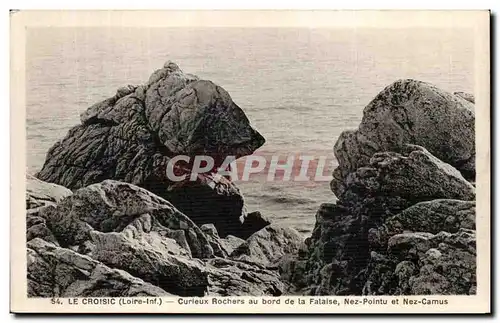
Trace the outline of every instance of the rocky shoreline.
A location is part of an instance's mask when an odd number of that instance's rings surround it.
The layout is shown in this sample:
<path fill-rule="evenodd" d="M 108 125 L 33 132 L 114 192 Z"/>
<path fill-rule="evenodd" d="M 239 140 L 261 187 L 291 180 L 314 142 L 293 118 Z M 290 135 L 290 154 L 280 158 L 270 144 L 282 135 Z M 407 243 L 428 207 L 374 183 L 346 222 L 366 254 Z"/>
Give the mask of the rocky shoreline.
<path fill-rule="evenodd" d="M 81 115 L 81 122 L 50 149 L 40 173 L 27 176 L 26 208 L 28 273 L 28 296 L 33 297 L 133 296 L 208 296 L 357 295 L 476 294 L 475 186 L 475 133 L 474 97 L 466 92 L 448 93 L 430 84 L 414 80 L 400 80 L 389 85 L 366 106 L 359 129 L 343 131 L 333 148 L 339 165 L 334 172 L 331 188 L 337 199 L 336 203 L 325 202 L 316 213 L 316 223 L 311 236 L 304 240 L 297 231 L 271 222 L 258 212 L 247 213 L 243 195 L 233 182 L 211 175 L 203 176 L 192 182 L 174 183 L 165 176 L 168 161 L 178 155 L 208 155 L 220 163 L 228 155 L 242 157 L 251 154 L 266 141 L 250 124 L 249 120 L 222 87 L 184 72 L 174 63 L 168 62 L 143 85 L 121 87 L 114 96 L 94 105 Z"/>

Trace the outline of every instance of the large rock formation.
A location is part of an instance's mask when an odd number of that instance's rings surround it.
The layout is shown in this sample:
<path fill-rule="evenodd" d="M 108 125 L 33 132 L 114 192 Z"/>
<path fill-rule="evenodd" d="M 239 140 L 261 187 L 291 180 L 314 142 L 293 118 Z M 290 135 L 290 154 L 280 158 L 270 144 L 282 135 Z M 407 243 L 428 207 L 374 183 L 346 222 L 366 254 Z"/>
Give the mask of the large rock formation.
<path fill-rule="evenodd" d="M 371 158 L 375 153 L 387 151 L 398 152 L 407 144 L 419 145 L 427 149 L 432 155 L 456 168 L 468 179 L 473 179 L 475 175 L 475 126 L 474 105 L 461 97 L 441 90 L 430 84 L 415 80 L 399 80 L 388 86 L 373 99 L 364 110 L 362 122 L 357 130 L 344 131 L 340 136 L 334 147 L 334 152 L 339 164 L 338 168 L 334 171 L 333 190 L 337 194 L 336 187 L 345 180 L 346 176 L 361 167 L 368 165 Z"/>
<path fill-rule="evenodd" d="M 256 232 L 253 238 L 247 241 L 231 236 L 221 239 L 213 225 L 205 225 L 201 228 L 167 201 L 140 187 L 124 182 L 106 180 L 80 189 L 62 199 L 56 204 L 27 210 L 28 270 L 28 295 L 38 297 L 75 296 L 129 296 L 164 295 L 193 296 L 216 295 L 226 296 L 237 295 L 263 295 L 280 296 L 289 289 L 288 284 L 282 281 L 277 268 L 263 265 L 261 257 L 241 259 L 241 252 L 235 253 L 242 244 L 255 248 L 250 254 L 260 255 L 263 241 L 255 237 L 267 238 L 273 242 L 273 247 L 267 250 L 266 256 L 268 260 L 284 258 L 295 251 L 294 245 L 300 240 L 295 231 L 274 226 L 262 233 Z M 59 192 L 54 191 L 54 195 L 45 195 L 50 200 L 57 199 Z M 253 245 L 255 240 L 261 241 L 257 246 Z M 28 189 L 27 197 L 31 195 L 32 189 Z"/>
<path fill-rule="evenodd" d="M 39 238 L 29 240 L 27 246 L 28 296 L 35 297 L 120 297 L 168 296 L 172 295 L 156 286 L 152 285 L 130 275 L 124 271 L 110 268 L 97 261 L 68 249 L 58 247 Z"/>
<path fill-rule="evenodd" d="M 190 174 L 193 157 L 199 155 L 210 156 L 215 160 L 214 169 L 221 165 L 226 156 L 241 157 L 252 153 L 264 143 L 264 138 L 252 128 L 242 109 L 233 102 L 230 96 L 222 87 L 193 75 L 183 73 L 175 63 L 167 62 L 164 67 L 153 73 L 146 85 L 121 87 L 114 96 L 92 106 L 81 115 L 81 124 L 72 128 L 65 138 L 55 144 L 49 151 L 42 169 L 36 176 L 44 181 L 58 184 L 73 190 L 109 179 L 127 182 L 140 186 L 168 200 L 198 224 L 214 223 L 222 236 L 229 234 L 238 236 L 242 221 L 246 215 L 243 198 L 238 189 L 231 181 L 209 175 L 199 176 L 195 182 L 184 181 L 180 183 L 167 177 L 167 166 L 172 157 L 182 155 L 190 157 L 190 163 L 178 162 L 175 175 Z"/>
<path fill-rule="evenodd" d="M 82 124 L 70 130 L 67 137 L 52 148 L 38 177 L 57 184 L 50 184 L 34 178 L 27 179 L 28 294 L 34 297 L 176 295 L 184 296 L 281 295 L 285 294 L 336 295 L 475 294 L 476 284 L 475 189 L 472 183 L 475 172 L 474 102 L 440 90 L 429 84 L 412 80 L 398 81 L 384 89 L 366 108 L 359 130 L 343 132 L 333 148 L 339 162 L 330 186 L 338 199 L 335 203 L 324 203 L 318 210 L 313 234 L 304 241 L 295 230 L 272 224 L 258 212 L 246 214 L 243 197 L 236 186 L 226 178 L 209 174 L 197 176 L 195 181 L 174 182 L 166 177 L 167 162 L 175 156 L 204 154 L 215 158 L 218 166 L 226 155 L 245 156 L 263 144 L 263 138 L 251 128 L 245 116 L 221 87 L 181 72 L 175 64 L 169 62 L 142 86 L 120 88 L 115 96 L 88 109 L 82 116 Z M 189 174 L 191 165 L 186 164 L 176 170 Z"/>
<path fill-rule="evenodd" d="M 333 150 L 339 161 L 331 186 L 338 199 L 336 203 L 324 203 L 316 213 L 316 222 L 312 235 L 306 240 L 307 252 L 283 264 L 280 269 L 283 278 L 295 285 L 295 293 L 317 295 L 475 294 L 476 285 L 475 208 L 475 188 L 466 178 L 473 179 L 475 173 L 474 130 L 474 109 L 471 102 L 422 82 L 412 80 L 396 81 L 385 89 L 365 108 L 363 120 L 358 130 L 342 132 Z"/>

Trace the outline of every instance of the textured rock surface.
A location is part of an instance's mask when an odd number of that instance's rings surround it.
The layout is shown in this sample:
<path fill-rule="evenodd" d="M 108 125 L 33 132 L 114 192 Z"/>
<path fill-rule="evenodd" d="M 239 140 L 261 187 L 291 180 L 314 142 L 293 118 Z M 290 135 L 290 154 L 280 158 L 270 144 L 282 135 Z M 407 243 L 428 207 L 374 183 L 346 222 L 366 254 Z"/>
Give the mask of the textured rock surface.
<path fill-rule="evenodd" d="M 469 93 L 463 92 L 459 91 L 461 92 L 454 92 L 454 94 L 474 104 L 475 103 L 475 99 L 474 95 Z"/>
<path fill-rule="evenodd" d="M 249 263 L 245 263 L 228 259 L 215 258 L 208 261 L 207 265 L 209 284 L 208 295 L 221 296 L 280 296 L 288 289 L 287 285 L 281 280 L 278 271 L 265 269 L 256 264 Z"/>
<path fill-rule="evenodd" d="M 388 151 L 399 152 L 404 144 L 415 144 L 425 148 L 436 157 L 458 169 L 466 178 L 471 179 L 475 177 L 475 122 L 474 107 L 472 103 L 452 94 L 441 90 L 430 84 L 415 80 L 399 80 L 388 86 L 373 99 L 364 110 L 362 122 L 357 130 L 349 130 L 342 133 L 335 145 L 334 150 L 339 165 L 334 174 L 334 181 L 343 182 L 345 176 L 359 168 L 368 165 L 371 157 L 377 152 Z"/>
<path fill-rule="evenodd" d="M 368 196 L 398 196 L 406 200 L 419 201 L 435 198 L 444 198 L 470 200 L 475 200 L 475 190 L 473 185 L 466 181 L 456 169 L 436 158 L 423 148 L 415 145 L 405 145 L 402 149 L 402 154 L 392 152 L 376 153 L 369 161 L 369 165 L 358 169 L 354 172 L 346 176 L 345 181 L 332 188 L 339 198 L 351 201 L 353 196 L 359 196 L 363 200 Z"/>
<path fill-rule="evenodd" d="M 26 208 L 29 209 L 50 205 L 54 205 L 61 200 L 66 197 L 72 194 L 71 190 L 59 185 L 42 181 L 31 175 L 26 175 Z"/>
<path fill-rule="evenodd" d="M 200 228 L 168 202 L 140 187 L 127 183 L 109 180 L 79 189 L 56 204 L 37 208 L 36 212 L 28 215 L 28 269 L 29 295 L 34 297 L 73 296 L 123 296 L 166 295 L 195 296 L 214 295 L 229 296 L 233 295 L 276 296 L 284 293 L 290 286 L 281 280 L 278 268 L 265 268 L 262 264 L 262 258 L 240 260 L 228 258 L 233 251 L 246 242 L 234 236 L 220 238 L 214 225 L 204 225 Z M 274 255 L 266 254 L 268 262 L 282 257 L 295 250 L 292 243 L 296 238 L 294 230 L 280 229 L 276 232 L 271 229 L 260 234 L 248 243 L 256 252 L 251 255 L 259 255 L 264 243 L 263 239 L 268 236 Z"/>
<path fill-rule="evenodd" d="M 208 284 L 207 275 L 200 260 L 188 259 L 188 253 L 172 239 L 163 237 L 156 232 L 129 236 L 125 234 L 112 232 L 104 233 L 91 231 L 92 243 L 96 246 L 91 254 L 93 258 L 111 267 L 125 270 L 129 273 L 174 294 L 182 296 L 203 296 Z"/>
<path fill-rule="evenodd" d="M 199 178 L 196 182 L 185 185 L 167 178 L 167 164 L 174 156 L 181 155 L 192 157 L 199 155 L 213 156 L 218 167 L 227 155 L 238 157 L 250 154 L 264 144 L 264 138 L 252 128 L 248 119 L 240 107 L 235 104 L 228 93 L 220 86 L 192 75 L 183 73 L 175 63 L 167 62 L 163 68 L 154 72 L 146 84 L 139 86 L 127 86 L 119 89 L 114 96 L 92 106 L 81 115 L 81 124 L 72 128 L 65 138 L 55 144 L 49 151 L 42 169 L 37 175 L 39 179 L 64 186 L 70 189 L 76 189 L 109 179 L 127 182 L 140 186 L 170 201 L 198 224 L 213 223 L 217 226 L 221 235 L 228 230 L 235 229 L 229 234 L 238 235 L 239 218 L 245 215 L 243 208 L 243 199 L 234 184 L 223 184 L 218 181 L 206 181 Z M 176 163 L 176 174 L 190 173 L 190 163 Z"/>
<path fill-rule="evenodd" d="M 38 238 L 27 243 L 28 287 L 28 296 L 33 297 L 119 297 L 135 296 L 139 297 L 150 296 L 169 296 L 170 294 L 158 287 L 145 282 L 128 274 L 124 271 L 110 268 L 97 261 L 68 249 L 58 247 Z"/>
<path fill-rule="evenodd" d="M 418 232 L 424 232 L 437 233 L 441 231 L 445 231 L 453 233 L 462 228 L 475 230 L 475 218 L 476 216 L 475 201 L 467 201 L 444 199 L 439 199 L 435 200 L 423 202 L 414 205 L 394 216 L 389 218 L 385 222 L 387 227 L 391 232 L 398 233 L 402 233 L 402 229 Z"/>
<path fill-rule="evenodd" d="M 135 295 L 230 296 L 234 295 L 277 296 L 286 294 L 339 295 L 476 294 L 475 187 L 469 182 L 475 173 L 473 104 L 457 94 L 446 93 L 429 84 L 411 80 L 398 81 L 384 89 L 365 109 L 363 120 L 358 130 L 343 132 L 334 148 L 339 163 L 330 187 L 339 200 L 335 203 L 323 203 L 316 214 L 316 222 L 312 235 L 305 240 L 294 230 L 273 225 L 258 212 L 246 214 L 243 199 L 236 186 L 227 179 L 210 175 L 198 176 L 196 182 L 169 183 L 164 177 L 166 162 L 176 154 L 208 154 L 217 158 L 230 153 L 240 156 L 251 153 L 261 144 L 261 138 L 249 125 L 248 121 L 223 90 L 211 83 L 183 73 L 173 64 L 154 73 L 146 85 L 120 88 L 115 96 L 88 109 L 82 116 L 82 124 L 71 130 L 66 138 L 53 147 L 39 176 L 78 189 L 74 192 L 35 181 L 40 190 L 27 194 L 28 282 L 30 296 L 128 296 Z M 208 142 L 200 136 L 200 128 L 210 132 Z M 231 140 L 231 128 L 240 134 Z"/>
<path fill-rule="evenodd" d="M 397 81 L 386 88 L 365 108 L 363 119 L 358 130 L 343 132 L 333 149 L 340 165 L 334 170 L 331 188 L 339 200 L 335 203 L 323 203 L 316 215 L 316 223 L 311 236 L 306 241 L 307 253 L 281 265 L 282 277 L 294 285 L 293 293 L 304 293 L 314 295 L 474 294 L 476 289 L 475 210 L 475 188 L 466 178 L 471 179 L 475 173 L 474 132 L 474 108 L 471 103 L 453 94 L 442 91 L 429 84 L 411 80 Z"/>
<path fill-rule="evenodd" d="M 367 279 L 363 291 L 364 295 L 426 295 L 430 294 L 455 295 L 475 294 L 476 278 L 476 259 L 475 230 L 461 229 L 453 234 L 443 231 L 435 235 L 427 233 L 413 233 L 399 234 L 390 238 L 387 257 L 372 251 L 366 275 Z"/>
<path fill-rule="evenodd" d="M 213 251 L 201 229 L 194 224 L 189 218 L 180 212 L 167 201 L 137 186 L 122 182 L 107 180 L 100 183 L 90 185 L 76 191 L 73 195 L 59 203 L 56 207 L 44 210 L 41 212 L 51 230 L 61 245 L 65 247 L 76 245 L 80 245 L 84 242 L 91 239 L 90 232 L 94 230 L 103 232 L 122 231 L 134 220 L 143 215 L 151 215 L 151 230 L 165 231 L 167 235 L 174 237 L 178 235 L 180 239 L 185 240 L 193 257 L 200 258 L 213 257 Z M 136 223 L 141 226 L 143 230 L 148 230 L 149 225 Z"/>
<path fill-rule="evenodd" d="M 273 224 L 275 225 L 270 225 L 255 233 L 251 236 L 231 254 L 231 259 L 259 264 L 263 266 L 275 266 L 286 256 L 292 256 L 297 254 L 302 243 L 302 236 L 295 230 L 291 228 L 286 228 Z"/>

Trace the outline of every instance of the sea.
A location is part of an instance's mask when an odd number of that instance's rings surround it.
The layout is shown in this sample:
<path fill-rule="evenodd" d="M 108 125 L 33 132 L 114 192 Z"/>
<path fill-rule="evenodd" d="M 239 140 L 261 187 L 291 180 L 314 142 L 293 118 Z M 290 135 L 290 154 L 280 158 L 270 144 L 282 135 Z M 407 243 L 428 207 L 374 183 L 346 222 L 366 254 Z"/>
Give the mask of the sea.
<path fill-rule="evenodd" d="M 361 121 L 364 107 L 385 87 L 398 79 L 411 78 L 432 83 L 445 90 L 474 93 L 474 31 L 467 29 L 372 29 L 246 28 L 54 28 L 28 28 L 26 43 L 26 61 L 27 171 L 34 174 L 42 167 L 48 150 L 54 143 L 65 136 L 70 128 L 79 123 L 79 115 L 93 104 L 114 95 L 117 88 L 129 84 L 141 84 L 147 81 L 151 73 L 169 60 L 175 62 L 184 71 L 212 81 L 227 90 L 235 103 L 243 109 L 254 128 L 266 138 L 266 143 L 256 153 L 286 157 L 295 154 L 328 157 L 324 173 L 330 174 L 336 164 L 332 148 L 342 131 L 356 128 Z M 267 181 L 267 174 L 253 176 L 249 181 L 236 181 L 244 196 L 248 212 L 259 211 L 274 222 L 294 228 L 306 236 L 314 227 L 316 212 L 321 203 L 332 203 L 336 200 L 327 180 L 310 182 L 287 180 Z"/>

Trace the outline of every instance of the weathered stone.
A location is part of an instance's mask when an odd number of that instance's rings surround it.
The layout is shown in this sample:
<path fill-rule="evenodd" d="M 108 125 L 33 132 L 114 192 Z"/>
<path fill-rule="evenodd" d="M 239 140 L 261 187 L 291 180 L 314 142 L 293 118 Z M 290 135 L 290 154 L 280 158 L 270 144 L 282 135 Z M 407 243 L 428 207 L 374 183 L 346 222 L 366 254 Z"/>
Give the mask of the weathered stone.
<path fill-rule="evenodd" d="M 442 231 L 446 231 L 452 233 L 457 232 L 460 228 L 475 229 L 475 218 L 476 216 L 475 201 L 467 201 L 447 199 L 438 199 L 429 201 L 418 203 L 406 209 L 400 213 L 392 217 L 388 218 L 385 222 L 390 231 L 394 233 L 400 233 L 404 230 L 414 231 L 429 232 L 434 234 Z"/>
<path fill-rule="evenodd" d="M 95 246 L 92 257 L 108 266 L 124 270 L 131 274 L 157 286 L 170 293 L 181 296 L 203 296 L 208 285 L 207 274 L 201 261 L 194 259 L 189 259 L 189 253 L 173 240 L 153 231 L 148 233 L 138 233 L 132 234 L 111 232 L 105 233 L 91 231 L 90 235 Z"/>
<path fill-rule="evenodd" d="M 436 244 L 441 241 L 436 249 L 432 249 L 428 250 L 424 257 L 419 259 L 419 263 L 420 269 L 418 274 L 412 277 L 409 281 L 411 288 L 411 294 L 429 294 L 452 295 L 463 295 L 474 294 L 476 290 L 476 261 L 475 238 L 475 231 L 462 229 L 453 234 L 444 233 L 436 235 L 434 243 Z"/>
<path fill-rule="evenodd" d="M 246 214 L 244 206 L 244 200 L 239 189 L 232 182 L 217 176 L 215 177 L 209 176 L 200 176 L 199 180 L 195 182 L 184 182 L 167 193 L 162 196 L 168 196 L 168 200 L 173 204 L 183 213 L 187 215 L 199 226 L 206 224 L 213 224 L 222 238 L 229 234 L 242 237 L 246 234 L 246 229 L 241 220 Z"/>
<path fill-rule="evenodd" d="M 185 240 L 193 257 L 200 258 L 213 257 L 213 251 L 203 233 L 188 217 L 181 213 L 167 201 L 135 185 L 111 180 L 107 180 L 100 183 L 91 185 L 78 190 L 71 196 L 60 202 L 55 208 L 45 209 L 42 216 L 46 219 L 48 227 L 62 246 L 79 245 L 90 239 L 90 232 L 94 230 L 104 232 L 121 231 L 137 218 L 142 215 L 149 214 L 164 232 L 167 228 L 175 241 L 174 235 L 178 235 L 175 231 L 179 230 L 183 231 Z"/>
<path fill-rule="evenodd" d="M 277 266 L 280 261 L 283 257 L 289 257 L 298 254 L 298 252 L 302 242 L 302 237 L 296 230 L 289 228 L 285 228 L 275 224 L 265 227 L 251 236 L 231 254 L 231 258 L 235 260 L 254 263 L 269 267 Z"/>
<path fill-rule="evenodd" d="M 395 255 L 400 259 L 418 259 L 422 257 L 425 252 L 431 248 L 431 239 L 433 235 L 429 233 L 419 232 L 414 233 L 404 233 L 395 235 L 390 238 L 388 242 L 388 253 Z"/>
<path fill-rule="evenodd" d="M 234 250 L 236 249 L 246 241 L 242 239 L 231 235 L 229 235 L 225 237 L 227 238 L 219 239 L 219 242 L 222 248 L 227 255 L 231 255 Z"/>
<path fill-rule="evenodd" d="M 170 294 L 158 287 L 145 282 L 138 278 L 132 276 L 124 271 L 110 268 L 95 260 L 67 249 L 58 247 L 39 238 L 28 241 L 27 261 L 28 297 L 133 297 L 156 296 L 170 296 Z"/>
<path fill-rule="evenodd" d="M 280 280 L 278 272 L 265 269 L 255 264 L 241 262 L 228 259 L 214 258 L 207 261 L 208 280 L 209 279 L 208 295 L 212 296 L 280 296 L 289 288 L 286 284 Z"/>
<path fill-rule="evenodd" d="M 392 295 L 396 293 L 397 287 L 397 282 L 394 273 L 395 260 L 379 253 L 372 251 L 370 255 L 370 260 L 367 266 L 366 282 L 365 283 L 362 292 L 363 295 Z"/>
<path fill-rule="evenodd" d="M 473 109 L 463 99 L 444 94 L 427 85 L 411 81 L 394 84 L 378 96 L 365 110 L 363 121 L 358 130 L 343 132 L 334 148 L 340 166 L 334 171 L 331 186 L 338 199 L 337 204 L 322 204 L 316 216 L 316 225 L 308 241 L 309 255 L 297 261 L 305 261 L 308 292 L 313 295 L 410 294 L 415 291 L 412 283 L 420 269 L 419 261 L 424 258 L 428 250 L 449 244 L 436 241 L 450 238 L 439 232 L 445 230 L 449 236 L 463 228 L 475 229 L 475 187 L 463 177 L 474 173 L 473 128 L 471 137 L 467 123 L 474 121 Z M 465 129 L 453 131 L 447 139 L 439 132 L 430 135 L 432 119 L 444 118 L 447 113 L 451 119 L 463 114 L 463 120 L 452 120 L 451 124 L 465 122 Z M 426 103 L 421 101 L 420 95 L 430 95 L 430 102 L 439 103 L 436 111 L 429 111 Z M 459 249 L 471 253 L 475 250 L 475 244 L 462 242 Z M 472 284 L 464 286 L 462 294 L 474 289 Z M 399 97 L 395 95 L 398 91 L 411 91 Z M 403 264 L 396 275 L 394 272 L 398 263 Z M 462 134 L 464 142 L 454 142 Z M 429 150 L 436 152 L 443 161 L 434 156 Z M 459 167 L 461 173 L 449 163 Z M 446 140 L 451 140 L 451 147 Z"/>
<path fill-rule="evenodd" d="M 62 186 L 51 183 L 47 183 L 40 180 L 31 175 L 27 174 L 26 177 L 26 209 L 32 209 L 49 205 L 54 205 L 61 200 L 66 197 L 72 194 L 71 190 L 68 189 Z"/>
<path fill-rule="evenodd" d="M 363 167 L 347 176 L 344 183 L 334 188 L 337 195 L 341 200 L 351 200 L 356 197 L 363 200 L 371 196 L 398 196 L 415 204 L 416 202 L 442 198 L 452 199 L 475 200 L 475 187 L 464 179 L 460 173 L 450 165 L 441 161 L 421 147 L 413 145 L 406 145 L 402 150 L 402 154 L 392 152 L 376 153 L 370 160 L 370 167 Z"/>
<path fill-rule="evenodd" d="M 473 104 L 453 94 L 443 91 L 428 83 L 408 79 L 399 80 L 388 86 L 373 99 L 364 110 L 362 122 L 357 130 L 351 130 L 343 132 L 335 145 L 334 152 L 339 164 L 334 173 L 334 181 L 342 183 L 345 176 L 361 167 L 368 165 L 372 156 L 377 152 L 391 151 L 399 152 L 405 144 L 414 144 L 424 147 L 433 155 L 456 168 L 467 178 L 475 178 L 475 117 Z"/>
<path fill-rule="evenodd" d="M 454 94 L 474 104 L 475 102 L 475 98 L 473 94 L 468 93 L 460 91 L 458 92 L 454 92 Z"/>
<path fill-rule="evenodd" d="M 191 162 L 175 164 L 174 174 L 190 175 L 194 156 L 199 155 L 211 156 L 216 160 L 213 169 L 219 166 L 227 156 L 241 157 L 250 154 L 265 143 L 264 138 L 252 128 L 248 119 L 241 108 L 234 103 L 228 93 L 216 84 L 182 72 L 176 64 L 168 61 L 162 69 L 156 70 L 145 85 L 123 87 L 113 96 L 88 108 L 81 116 L 81 124 L 72 128 L 65 137 L 49 150 L 43 167 L 36 176 L 41 180 L 62 185 L 74 190 L 109 179 L 127 182 L 144 188 L 170 201 L 197 224 L 214 223 L 222 237 L 228 234 L 238 235 L 239 218 L 245 216 L 243 208 L 243 198 L 233 183 L 225 184 L 212 178 L 208 181 L 198 178 L 194 181 L 178 182 L 167 176 L 168 162 L 177 155 L 189 156 Z M 237 231 L 225 228 L 226 224 Z"/>
<path fill-rule="evenodd" d="M 242 222 L 241 228 L 239 228 L 237 232 L 237 236 L 243 239 L 246 239 L 256 232 L 262 229 L 271 224 L 270 220 L 259 212 L 260 211 L 256 211 L 244 215 L 243 220 L 243 224 Z"/>
<path fill-rule="evenodd" d="M 230 254 L 221 238 L 220 238 L 218 233 L 217 230 L 213 224 L 205 224 L 200 227 L 200 228 L 205 234 L 210 244 L 210 245 L 214 251 L 214 255 L 220 257 L 225 258 Z"/>

